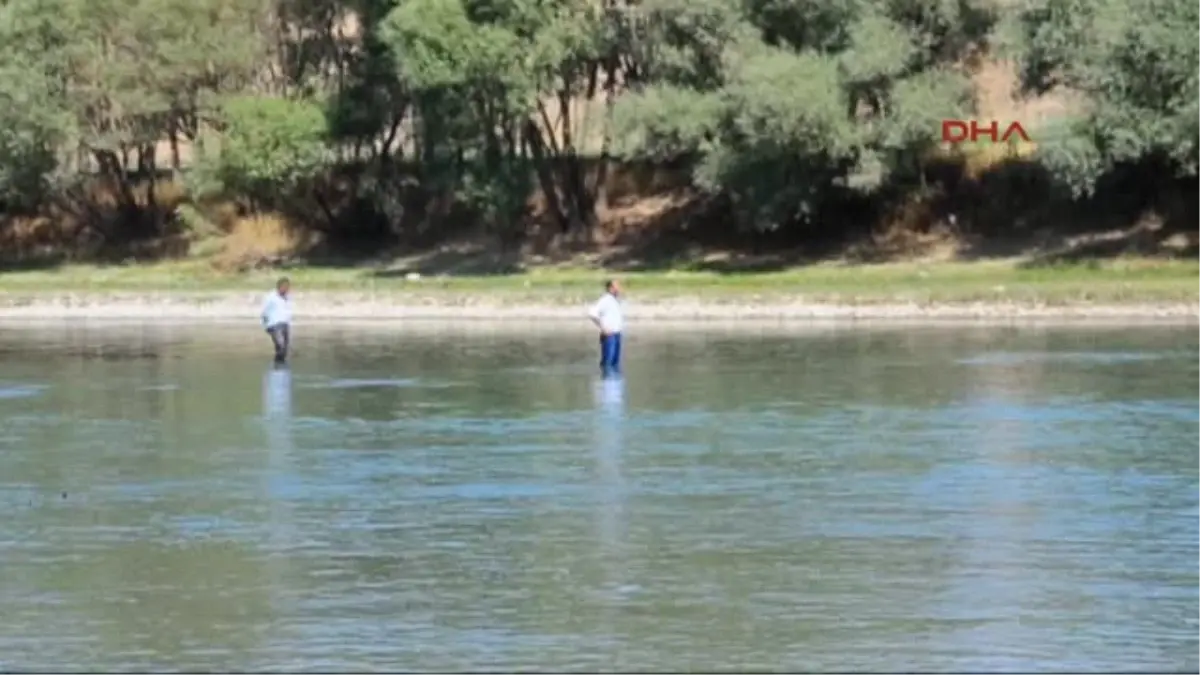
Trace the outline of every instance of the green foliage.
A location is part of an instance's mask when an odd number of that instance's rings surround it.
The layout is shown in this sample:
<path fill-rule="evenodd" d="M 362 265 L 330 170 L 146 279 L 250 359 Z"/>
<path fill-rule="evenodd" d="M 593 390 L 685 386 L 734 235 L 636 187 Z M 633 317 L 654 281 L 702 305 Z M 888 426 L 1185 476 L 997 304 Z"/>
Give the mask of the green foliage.
<path fill-rule="evenodd" d="M 58 151 L 72 136 L 72 121 L 66 113 L 65 104 L 49 77 L 47 58 L 41 47 L 61 47 L 47 22 L 49 8 L 32 2 L 13 2 L 0 5 L 0 200 L 14 206 L 25 207 L 35 204 L 45 194 L 50 177 L 57 165 Z"/>
<path fill-rule="evenodd" d="M 497 172 L 481 163 L 475 163 L 468 166 L 463 174 L 457 194 L 464 204 L 478 215 L 484 224 L 499 232 L 511 232 L 525 210 L 532 185 L 530 168 L 520 163 L 514 163 Z"/>
<path fill-rule="evenodd" d="M 742 225 L 771 229 L 814 218 L 825 199 L 847 185 L 870 190 L 890 175 L 910 175 L 914 162 L 937 138 L 942 118 L 962 116 L 971 107 L 968 81 L 946 65 L 947 56 L 933 53 L 947 50 L 951 11 L 945 3 L 900 2 L 753 2 L 741 16 L 736 5 L 719 0 L 683 7 L 668 0 L 658 7 L 667 56 L 656 63 L 661 81 L 621 100 L 615 118 L 624 142 L 617 147 L 627 156 L 662 160 L 694 156 L 697 183 L 712 193 L 727 194 Z"/>
<path fill-rule="evenodd" d="M 391 230 L 430 203 L 455 202 L 481 221 L 516 230 L 534 190 L 566 231 L 592 226 L 602 187 L 583 170 L 583 158 L 603 154 L 690 167 L 694 186 L 727 207 L 742 228 L 773 229 L 836 221 L 843 198 L 902 193 L 917 186 L 944 119 L 971 117 L 974 94 L 967 72 L 981 54 L 1015 58 L 1029 93 L 1066 87 L 1083 101 L 1052 119 L 1022 120 L 1041 145 L 1035 159 L 1079 195 L 1121 165 L 1167 164 L 1181 176 L 1197 173 L 1199 9 L 1194 0 L 651 0 L 631 5 L 573 0 L 0 0 L 0 199 L 6 207 L 35 205 L 64 178 L 99 171 L 123 187 L 124 206 L 134 210 L 130 187 L 138 170 L 156 170 L 166 141 L 199 147 L 187 182 L 204 191 L 231 192 L 261 203 L 304 187 L 325 211 L 336 195 L 352 223 L 372 222 L 377 231 Z"/>
<path fill-rule="evenodd" d="M 217 165 L 217 173 L 225 185 L 251 191 L 273 192 L 292 188 L 318 172 L 331 159 L 325 142 L 326 124 L 324 110 L 314 102 L 262 97 L 241 96 L 230 99 L 223 104 L 221 118 L 225 128 L 219 148 L 212 159 Z"/>
<path fill-rule="evenodd" d="M 1200 48 L 1195 27 L 1200 23 L 1200 6 L 1189 0 L 1040 0 L 1021 10 L 1006 33 L 1008 47 L 1024 64 L 1026 87 L 1040 92 L 1061 85 L 1087 95 L 1087 114 L 1055 133 L 1045 145 L 1045 161 L 1054 173 L 1079 193 L 1090 192 L 1099 178 L 1116 165 L 1163 157 L 1172 163 L 1180 174 L 1197 175 L 1197 139 L 1200 134 L 1200 81 L 1196 78 L 1200 64 Z"/>
<path fill-rule="evenodd" d="M 0 5 L 0 195 L 10 204 L 33 206 L 62 179 L 100 169 L 127 186 L 133 168 L 124 161 L 133 154 L 152 162 L 153 146 L 170 132 L 194 133 L 215 95 L 247 85 L 265 44 L 255 21 L 267 3 L 257 0 L 13 0 Z M 126 188 L 119 193 L 128 201 L 133 192 Z"/>
<path fill-rule="evenodd" d="M 49 178 L 57 166 L 57 150 L 71 135 L 71 120 L 64 113 L 46 79 L 41 77 L 23 60 L 0 62 L 0 200 L 14 205 L 29 206 L 46 193 Z"/>
<path fill-rule="evenodd" d="M 403 78 L 417 89 L 425 89 L 462 85 L 477 79 L 487 79 L 492 56 L 504 59 L 498 48 L 515 46 L 511 35 L 474 24 L 467 15 L 466 9 L 459 0 L 412 0 L 405 3 L 388 16 L 382 27 L 382 36 L 392 47 Z"/>
<path fill-rule="evenodd" d="M 671 85 L 653 85 L 623 100 L 613 113 L 617 152 L 631 158 L 653 160 L 674 157 L 695 156 L 708 150 L 720 128 L 725 107 L 720 97 L 688 88 Z"/>

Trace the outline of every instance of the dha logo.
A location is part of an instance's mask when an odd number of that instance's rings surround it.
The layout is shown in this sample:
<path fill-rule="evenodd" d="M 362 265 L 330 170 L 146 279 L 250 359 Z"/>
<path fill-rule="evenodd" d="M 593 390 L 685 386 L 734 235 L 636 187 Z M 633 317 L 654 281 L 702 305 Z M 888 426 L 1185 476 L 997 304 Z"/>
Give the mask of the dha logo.
<path fill-rule="evenodd" d="M 1015 121 L 1007 125 L 1002 134 L 1000 132 L 1001 126 L 999 122 L 993 120 L 982 126 L 979 120 L 961 120 L 949 119 L 942 121 L 941 126 L 942 141 L 954 145 L 966 142 L 977 143 L 980 136 L 986 136 L 992 143 L 1003 142 L 1007 143 L 1014 136 L 1027 143 L 1032 141 L 1020 123 Z"/>

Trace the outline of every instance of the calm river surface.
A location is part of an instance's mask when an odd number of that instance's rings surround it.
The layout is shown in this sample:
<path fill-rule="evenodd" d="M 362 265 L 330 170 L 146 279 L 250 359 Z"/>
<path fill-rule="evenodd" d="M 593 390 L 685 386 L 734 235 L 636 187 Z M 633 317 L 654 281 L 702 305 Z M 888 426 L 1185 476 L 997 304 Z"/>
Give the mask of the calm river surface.
<path fill-rule="evenodd" d="M 629 334 L 624 381 L 597 380 L 593 336 L 576 326 L 542 332 L 296 328 L 296 358 L 290 372 L 269 369 L 269 341 L 253 328 L 74 327 L 0 331 L 0 670 L 731 670 L 1174 671 L 1198 668 L 1198 344 L 1196 327 L 1129 329 L 964 328 L 727 332 L 704 329 Z"/>

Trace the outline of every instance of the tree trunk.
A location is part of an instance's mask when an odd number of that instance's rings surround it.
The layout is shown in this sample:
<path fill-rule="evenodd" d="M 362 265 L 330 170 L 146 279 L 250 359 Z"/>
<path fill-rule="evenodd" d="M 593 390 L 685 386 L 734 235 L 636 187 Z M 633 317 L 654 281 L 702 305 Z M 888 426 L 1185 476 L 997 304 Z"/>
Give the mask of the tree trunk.
<path fill-rule="evenodd" d="M 119 154 L 111 150 L 95 150 L 94 154 L 102 173 L 110 182 L 115 189 L 118 209 L 118 217 L 129 233 L 135 236 L 141 233 L 142 221 L 141 215 L 126 167 L 128 165 L 121 160 L 128 157 L 128 147 L 122 147 Z"/>
<path fill-rule="evenodd" d="M 596 207 L 600 209 L 608 209 L 608 188 L 607 181 L 609 166 L 609 156 L 612 140 L 612 123 L 615 104 L 617 84 L 617 77 L 620 61 L 620 54 L 615 52 L 607 58 L 606 69 L 605 96 L 605 115 L 604 128 L 600 152 L 600 163 L 592 190 Z"/>
<path fill-rule="evenodd" d="M 564 233 L 580 228 L 586 230 L 590 228 L 592 207 L 587 194 L 587 187 L 583 181 L 583 174 L 574 141 L 574 135 L 572 127 L 574 121 L 571 113 L 569 91 L 564 87 L 558 94 L 562 123 L 562 145 L 561 168 L 563 176 L 562 184 L 568 206 L 568 225 Z M 580 233 L 587 237 L 587 231 Z"/>
<path fill-rule="evenodd" d="M 553 171 L 549 165 L 541 132 L 533 121 L 529 120 L 526 124 L 525 135 L 533 161 L 536 173 L 548 208 L 560 226 L 560 230 L 564 233 L 568 232 L 571 228 L 570 218 L 564 210 L 553 175 Z"/>
<path fill-rule="evenodd" d="M 173 122 L 171 126 L 169 138 L 171 157 L 171 163 L 172 171 L 178 173 L 181 169 L 181 163 L 178 139 L 178 122 Z"/>
<path fill-rule="evenodd" d="M 149 217 L 148 225 L 151 233 L 156 236 L 162 235 L 163 214 L 157 202 L 157 177 L 156 144 L 152 143 L 141 146 L 138 153 L 139 165 L 139 171 L 142 175 L 147 185 L 145 212 Z"/>

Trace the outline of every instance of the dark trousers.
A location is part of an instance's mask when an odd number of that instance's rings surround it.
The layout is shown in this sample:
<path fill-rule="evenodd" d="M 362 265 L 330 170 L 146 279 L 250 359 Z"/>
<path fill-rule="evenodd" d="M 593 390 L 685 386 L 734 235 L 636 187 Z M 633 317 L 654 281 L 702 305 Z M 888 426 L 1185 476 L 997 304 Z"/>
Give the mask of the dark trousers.
<path fill-rule="evenodd" d="M 620 373 L 620 365 L 622 338 L 620 333 L 605 335 L 601 335 L 600 340 L 600 349 L 601 353 L 600 362 L 601 371 L 606 375 Z"/>
<path fill-rule="evenodd" d="M 275 352 L 275 364 L 282 364 L 286 362 L 290 344 L 290 330 L 288 324 L 285 323 L 272 326 L 266 330 L 273 343 Z"/>

